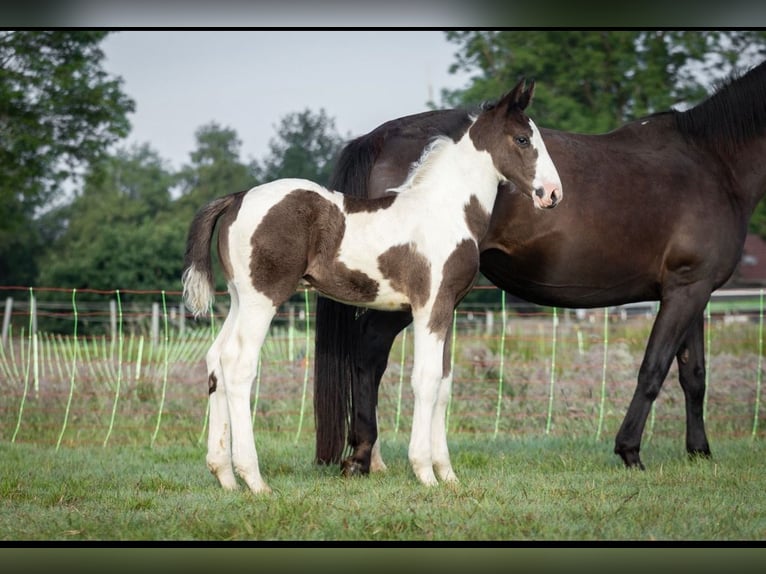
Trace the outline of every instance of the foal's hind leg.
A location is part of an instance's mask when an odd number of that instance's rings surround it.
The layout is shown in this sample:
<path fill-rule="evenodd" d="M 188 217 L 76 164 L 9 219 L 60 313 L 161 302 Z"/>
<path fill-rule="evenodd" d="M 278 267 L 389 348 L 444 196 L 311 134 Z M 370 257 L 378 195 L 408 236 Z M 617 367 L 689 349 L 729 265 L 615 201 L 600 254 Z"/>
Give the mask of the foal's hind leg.
<path fill-rule="evenodd" d="M 261 477 L 251 421 L 250 397 L 252 385 L 257 369 L 259 353 L 276 309 L 271 300 L 258 292 L 252 291 L 244 295 L 240 293 L 240 307 L 230 335 L 223 346 L 221 357 L 222 368 L 226 384 L 226 394 L 231 420 L 232 448 L 232 457 L 234 468 L 254 493 L 269 492 L 270 488 Z"/>
<path fill-rule="evenodd" d="M 379 472 L 384 472 L 387 470 L 387 466 L 382 458 L 380 441 L 380 437 L 378 436 L 375 441 L 372 447 L 371 452 L 370 467 L 370 471 L 374 473 Z M 377 418 L 377 408 L 376 410 L 376 420 Z M 376 423 L 376 427 L 378 426 Z"/>
<path fill-rule="evenodd" d="M 677 355 L 677 360 L 679 371 L 679 380 L 685 395 L 686 409 L 686 448 L 690 456 L 707 456 L 711 454 L 705 430 L 703 414 L 703 408 L 705 391 L 704 322 L 703 316 L 699 315 L 691 324 Z"/>
<path fill-rule="evenodd" d="M 208 375 L 209 407 L 208 447 L 206 461 L 208 467 L 212 474 L 216 477 L 223 488 L 231 490 L 236 488 L 237 484 L 232 468 L 231 445 L 231 424 L 226 396 L 226 383 L 221 366 L 221 351 L 223 346 L 231 333 L 237 312 L 237 302 L 236 293 L 231 291 L 230 311 L 223 325 L 206 356 L 206 362 Z"/>

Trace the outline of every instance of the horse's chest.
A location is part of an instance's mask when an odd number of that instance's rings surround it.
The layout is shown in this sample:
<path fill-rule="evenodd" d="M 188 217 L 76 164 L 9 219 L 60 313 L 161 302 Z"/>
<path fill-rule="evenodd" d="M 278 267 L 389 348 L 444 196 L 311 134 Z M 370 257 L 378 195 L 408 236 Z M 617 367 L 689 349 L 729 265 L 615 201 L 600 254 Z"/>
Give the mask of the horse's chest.
<path fill-rule="evenodd" d="M 415 222 L 406 217 L 389 216 L 379 212 L 376 217 L 353 215 L 347 216 L 344 235 L 340 243 L 337 259 L 341 267 L 363 273 L 378 284 L 378 291 L 375 299 L 369 306 L 386 309 L 408 306 L 418 308 L 426 305 L 455 265 L 454 253 L 464 241 L 473 241 L 467 230 L 451 225 L 425 225 L 422 220 Z M 472 280 L 471 273 L 463 270 L 462 274 L 467 276 L 466 282 Z M 473 269 L 478 265 L 478 251 L 474 250 L 476 254 Z"/>

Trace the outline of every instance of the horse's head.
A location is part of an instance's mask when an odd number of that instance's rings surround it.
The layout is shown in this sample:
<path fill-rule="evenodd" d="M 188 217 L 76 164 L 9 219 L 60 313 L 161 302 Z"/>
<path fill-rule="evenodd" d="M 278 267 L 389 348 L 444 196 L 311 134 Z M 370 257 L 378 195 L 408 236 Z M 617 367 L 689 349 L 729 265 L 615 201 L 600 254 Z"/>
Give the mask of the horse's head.
<path fill-rule="evenodd" d="M 553 208 L 563 197 L 562 185 L 556 168 L 547 150 L 537 126 L 524 112 L 533 97 L 534 89 L 534 82 L 527 83 L 522 79 L 517 85 L 494 105 L 486 106 L 470 129 L 470 135 L 477 149 L 489 151 L 495 166 L 503 180 L 511 181 L 518 189 L 532 198 L 537 208 Z"/>

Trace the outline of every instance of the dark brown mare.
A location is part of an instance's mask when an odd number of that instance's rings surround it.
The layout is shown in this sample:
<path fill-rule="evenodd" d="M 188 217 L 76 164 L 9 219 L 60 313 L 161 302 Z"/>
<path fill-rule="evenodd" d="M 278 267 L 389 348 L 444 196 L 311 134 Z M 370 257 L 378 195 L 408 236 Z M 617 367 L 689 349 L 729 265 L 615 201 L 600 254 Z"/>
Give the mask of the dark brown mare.
<path fill-rule="evenodd" d="M 489 232 L 481 244 L 481 271 L 496 285 L 514 295 L 542 305 L 575 308 L 601 307 L 648 300 L 661 301 L 639 371 L 636 388 L 613 448 L 627 466 L 643 468 L 639 453 L 646 420 L 675 356 L 686 405 L 686 449 L 690 455 L 710 455 L 704 424 L 705 365 L 703 343 L 703 312 L 712 291 L 727 281 L 740 259 L 749 219 L 766 188 L 766 61 L 744 75 L 730 79 L 705 100 L 687 111 L 669 111 L 642 118 L 603 135 L 585 135 L 540 129 L 568 196 L 557 209 L 541 215 L 519 194 L 506 189 L 497 195 Z M 347 424 L 351 455 L 343 461 L 344 474 L 369 472 L 372 453 L 377 438 L 376 409 L 378 387 L 394 337 L 412 320 L 407 312 L 389 313 L 369 310 L 362 312 L 322 298 L 318 306 L 315 379 L 316 458 L 319 463 L 339 462 L 344 450 Z M 455 137 L 470 123 L 466 111 L 444 109 L 392 120 L 348 144 L 338 162 L 331 186 L 361 197 L 375 197 L 400 184 L 430 138 L 443 133 Z M 382 464 L 376 447 L 372 470 Z"/>

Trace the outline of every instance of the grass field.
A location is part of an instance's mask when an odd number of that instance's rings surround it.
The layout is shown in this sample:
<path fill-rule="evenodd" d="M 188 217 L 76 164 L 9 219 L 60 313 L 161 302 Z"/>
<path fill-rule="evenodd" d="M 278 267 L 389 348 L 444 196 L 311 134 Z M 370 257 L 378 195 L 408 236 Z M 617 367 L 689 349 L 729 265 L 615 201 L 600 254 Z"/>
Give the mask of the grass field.
<path fill-rule="evenodd" d="M 408 467 L 406 451 L 412 406 L 408 377 L 412 356 L 411 336 L 397 339 L 381 389 L 379 416 L 387 473 L 355 480 L 340 479 L 337 469 L 313 466 L 313 416 L 310 378 L 313 342 L 299 330 L 293 337 L 276 330 L 267 341 L 261 375 L 254 387 L 254 429 L 264 477 L 275 492 L 269 497 L 221 490 L 205 468 L 206 380 L 202 358 L 209 341 L 210 329 L 166 338 L 156 347 L 136 334 L 120 339 L 16 336 L 0 355 L 0 536 L 3 540 L 110 541 L 361 541 L 374 542 L 435 541 L 758 541 L 766 538 L 766 411 L 761 407 L 762 347 L 757 322 L 712 322 L 707 329 L 710 380 L 706 420 L 714 458 L 690 462 L 684 454 L 684 402 L 673 367 L 647 425 L 642 451 L 647 472 L 627 471 L 612 451 L 612 441 L 629 401 L 651 321 L 639 318 L 622 321 L 553 321 L 551 315 L 511 320 L 504 337 L 463 322 L 455 344 L 455 388 L 448 421 L 451 453 L 460 484 L 426 488 L 418 484 Z"/>
<path fill-rule="evenodd" d="M 204 451 L 199 447 L 82 447 L 56 451 L 50 447 L 1 444 L 0 497 L 3 501 L 0 525 L 3 540 L 82 540 L 345 541 L 528 541 L 559 540 L 578 541 L 683 540 L 722 541 L 763 540 L 766 536 L 766 449 L 762 441 L 743 439 L 716 440 L 713 460 L 687 461 L 677 440 L 654 441 L 646 453 L 647 472 L 625 470 L 610 452 L 610 443 L 588 439 L 545 438 L 488 440 L 478 437 L 452 439 L 453 459 L 461 484 L 430 488 L 417 484 L 406 463 L 406 444 L 402 439 L 383 443 L 389 472 L 349 481 L 339 477 L 336 468 L 316 467 L 311 463 L 312 445 L 309 439 L 296 444 L 275 433 L 262 433 L 258 439 L 263 469 L 275 493 L 258 497 L 246 491 L 224 492 L 204 469 Z"/>

